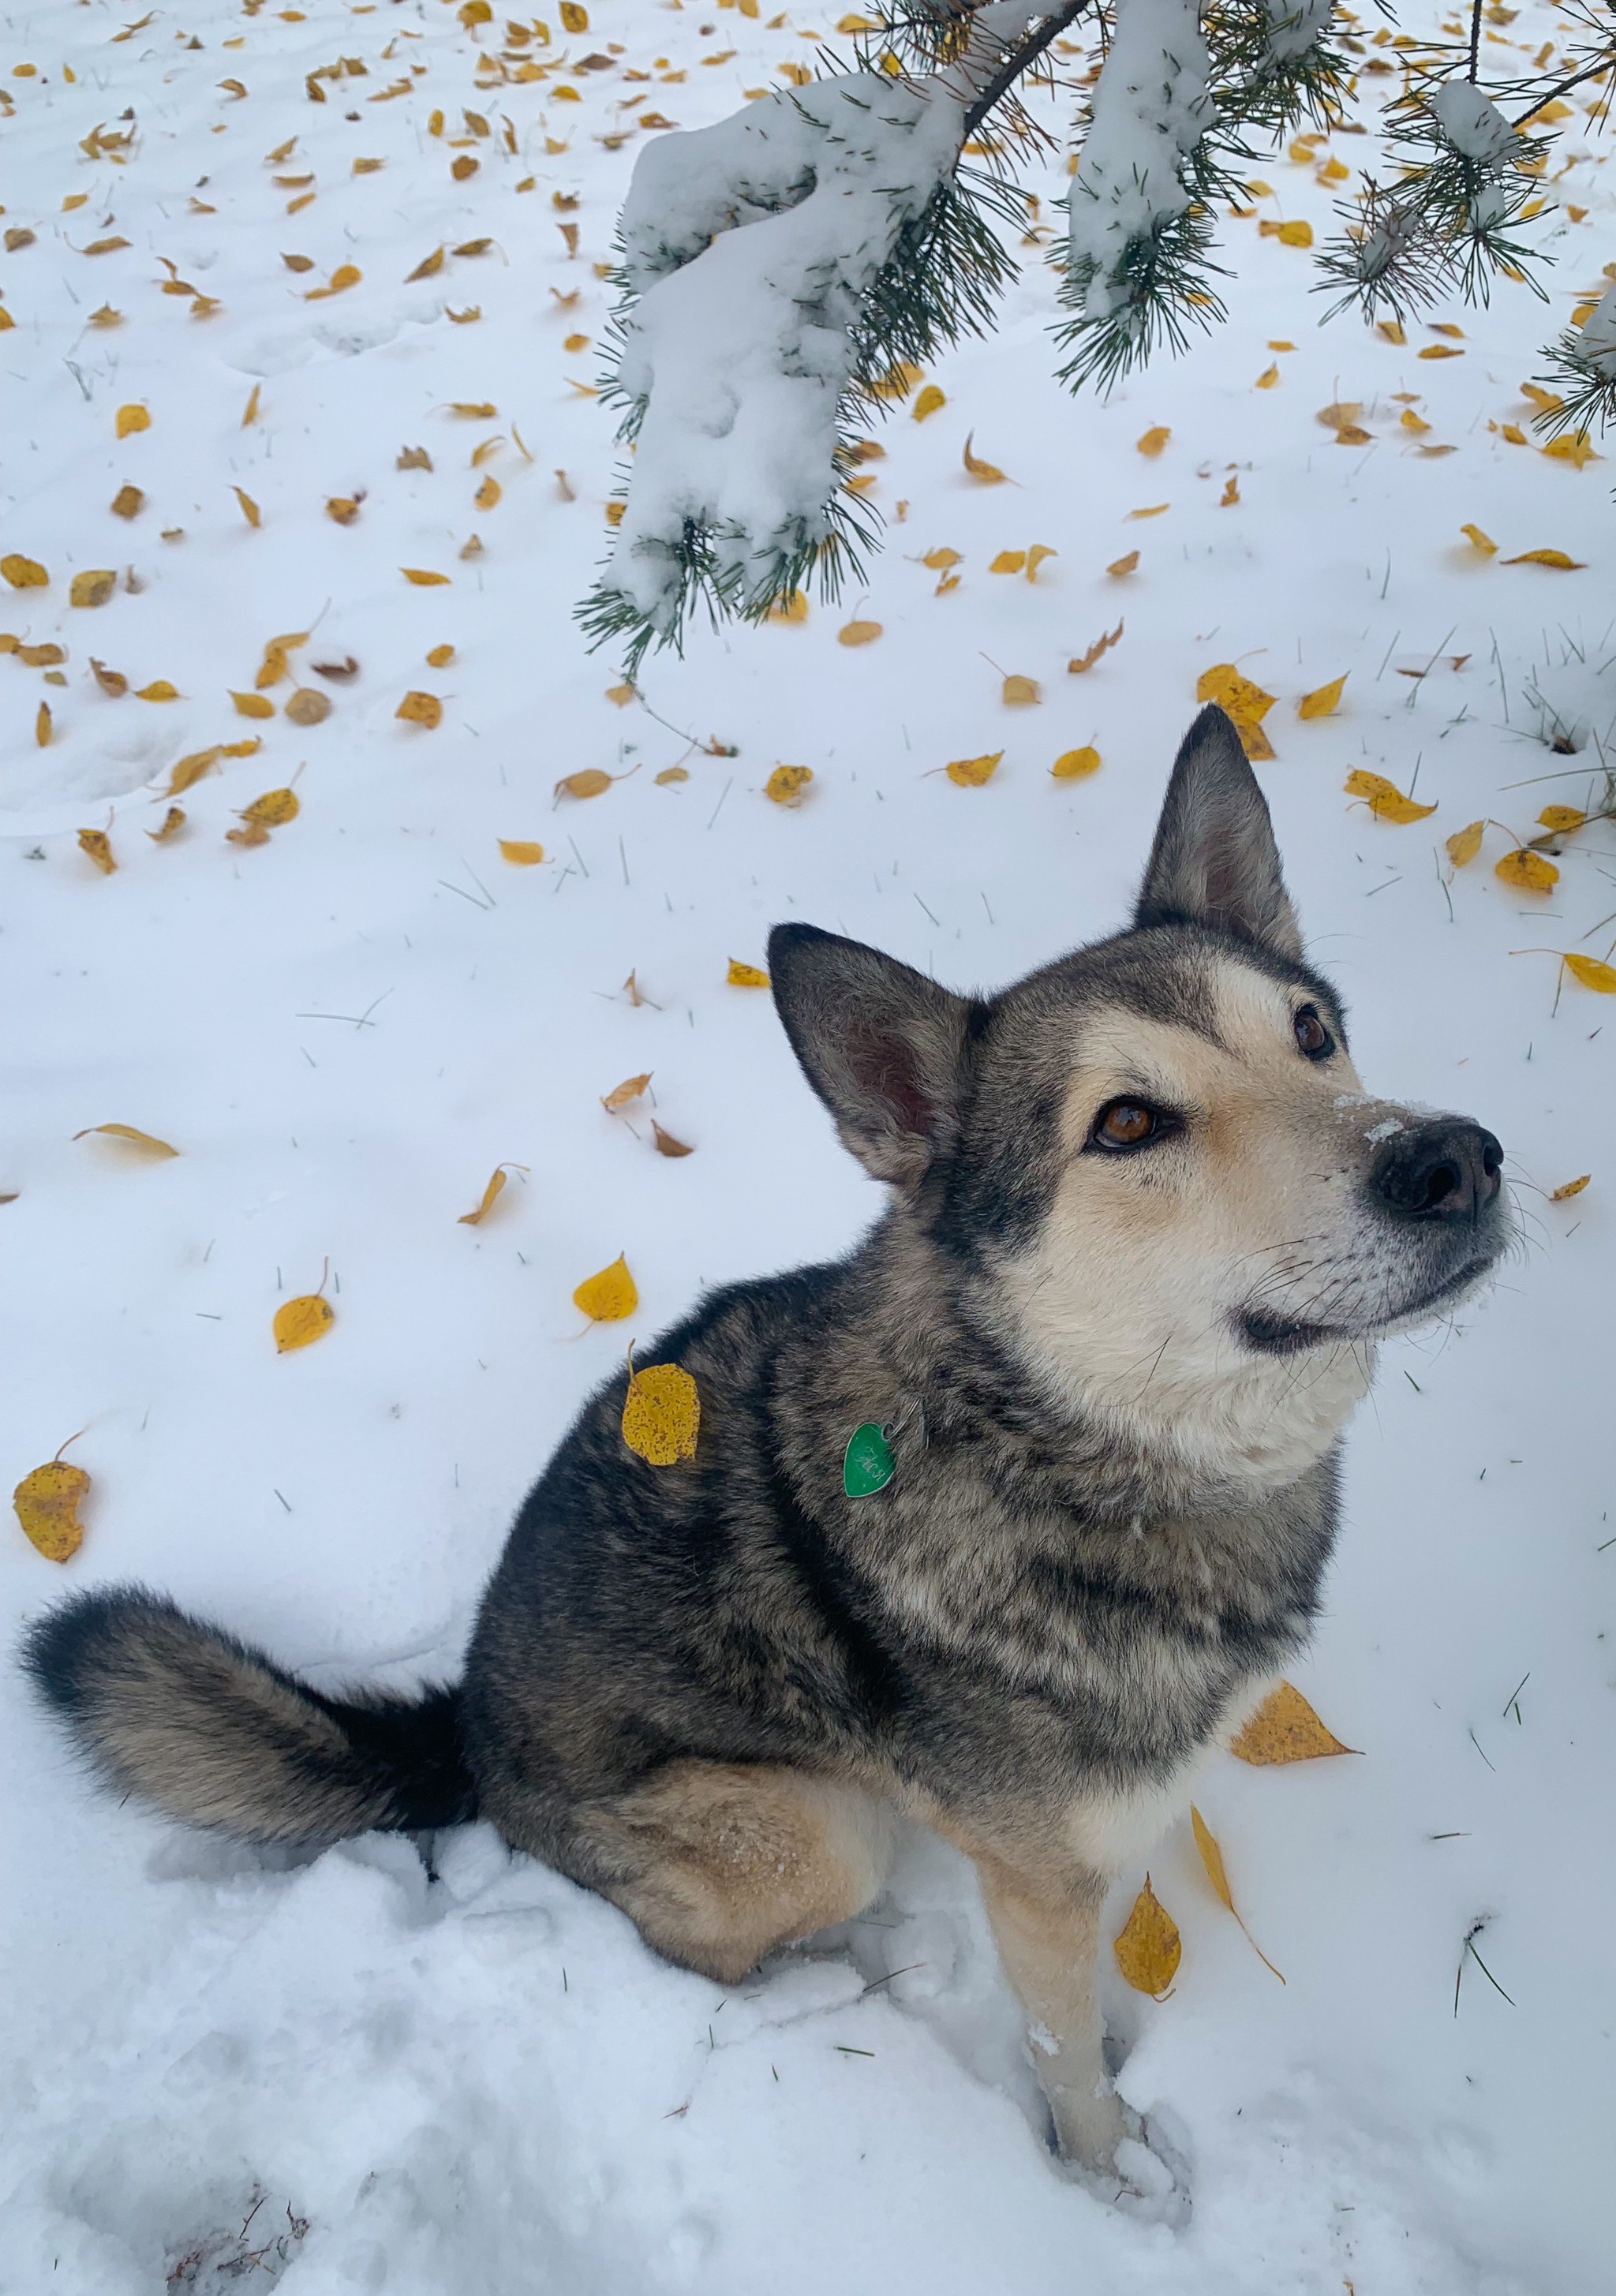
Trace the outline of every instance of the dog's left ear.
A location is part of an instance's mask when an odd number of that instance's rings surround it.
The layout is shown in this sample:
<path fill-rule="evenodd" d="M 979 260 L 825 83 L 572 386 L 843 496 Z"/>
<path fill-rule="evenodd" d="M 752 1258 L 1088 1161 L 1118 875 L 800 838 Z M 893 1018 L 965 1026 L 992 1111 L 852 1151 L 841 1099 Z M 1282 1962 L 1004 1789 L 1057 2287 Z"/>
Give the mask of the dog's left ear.
<path fill-rule="evenodd" d="M 768 938 L 767 958 L 775 1004 L 803 1071 L 833 1115 L 843 1143 L 875 1178 L 911 1191 L 956 1136 L 965 1044 L 973 1004 L 894 958 L 865 946 L 800 923 L 776 926 Z"/>
<path fill-rule="evenodd" d="M 1138 928 L 1178 922 L 1200 923 L 1300 960 L 1303 949 L 1297 919 L 1285 887 L 1268 809 L 1230 718 L 1210 704 L 1190 727 L 1174 766 L 1134 920 Z"/>

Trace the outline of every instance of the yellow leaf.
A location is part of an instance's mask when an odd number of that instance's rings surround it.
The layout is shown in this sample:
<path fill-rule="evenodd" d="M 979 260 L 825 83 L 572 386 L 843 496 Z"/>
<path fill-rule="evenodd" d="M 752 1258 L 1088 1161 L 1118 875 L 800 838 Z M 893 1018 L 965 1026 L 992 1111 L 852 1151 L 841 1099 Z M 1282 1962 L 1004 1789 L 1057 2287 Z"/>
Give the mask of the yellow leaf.
<path fill-rule="evenodd" d="M 1297 705 L 1299 717 L 1306 721 L 1332 715 L 1339 704 L 1349 673 L 1344 673 L 1341 676 L 1302 696 Z"/>
<path fill-rule="evenodd" d="M 111 306 L 104 305 L 90 315 L 88 324 L 101 329 L 113 328 L 122 324 L 122 314 Z"/>
<path fill-rule="evenodd" d="M 447 585 L 453 579 L 446 574 L 435 570 L 405 567 L 399 570 L 407 582 L 418 586 L 429 586 Z"/>
<path fill-rule="evenodd" d="M 1056 759 L 1051 769 L 1053 777 L 1061 780 L 1087 777 L 1099 770 L 1102 762 L 1099 751 L 1091 746 L 1085 746 L 1064 753 Z"/>
<path fill-rule="evenodd" d="M 1006 476 L 1002 470 L 975 455 L 972 451 L 973 431 L 968 435 L 963 452 L 963 465 L 970 475 L 984 483 L 1003 483 Z"/>
<path fill-rule="evenodd" d="M 116 590 L 117 578 L 115 570 L 87 570 L 73 577 L 70 586 L 70 603 L 73 607 L 88 608 L 103 606 L 112 597 Z"/>
<path fill-rule="evenodd" d="M 627 1078 L 620 1082 L 601 1099 L 601 1104 L 608 1112 L 616 1113 L 643 1095 L 651 1083 L 652 1072 L 646 1071 Z"/>
<path fill-rule="evenodd" d="M 254 383 L 242 417 L 241 428 L 250 427 L 258 420 L 260 403 L 260 384 Z"/>
<path fill-rule="evenodd" d="M 1523 849 L 1517 849 L 1503 857 L 1495 865 L 1495 875 L 1502 882 L 1519 890 L 1548 893 L 1558 882 L 1561 873 L 1555 865 L 1540 854 Z"/>
<path fill-rule="evenodd" d="M 1588 817 L 1582 809 L 1563 805 L 1554 804 L 1544 807 L 1538 817 L 1539 824 L 1551 832 L 1568 833 L 1582 827 Z"/>
<path fill-rule="evenodd" d="M 928 384 L 918 394 L 912 410 L 913 420 L 922 422 L 947 404 L 945 393 L 936 384 Z"/>
<path fill-rule="evenodd" d="M 561 0 L 559 13 L 562 28 L 570 33 L 578 34 L 589 29 L 589 20 L 587 9 L 575 0 Z"/>
<path fill-rule="evenodd" d="M 102 690 L 113 698 L 120 698 L 128 692 L 128 679 L 120 673 L 111 670 L 95 658 L 91 657 L 92 670 Z"/>
<path fill-rule="evenodd" d="M 169 841 L 186 825 L 186 816 L 183 808 L 172 805 L 168 810 L 160 829 L 145 832 L 153 842 L 162 843 Z"/>
<path fill-rule="evenodd" d="M 1449 858 L 1456 868 L 1464 867 L 1476 857 L 1481 848 L 1486 823 L 1479 819 L 1448 837 L 1446 843 Z"/>
<path fill-rule="evenodd" d="M 1114 630 L 1102 635 L 1081 656 L 1070 660 L 1068 665 L 1069 674 L 1083 674 L 1089 670 L 1112 647 L 1118 644 L 1124 632 L 1125 622 L 1120 618 Z"/>
<path fill-rule="evenodd" d="M 808 617 L 809 609 L 808 597 L 800 589 L 793 589 L 787 597 L 775 603 L 769 610 L 765 619 L 768 623 L 793 625 L 803 623 Z"/>
<path fill-rule="evenodd" d="M 12 1504 L 24 1533 L 43 1558 L 60 1563 L 66 1562 L 81 1545 L 85 1531 L 76 1511 L 91 1488 L 91 1478 L 84 1469 L 57 1459 L 28 1473 L 14 1489 Z"/>
<path fill-rule="evenodd" d="M 134 691 L 136 698 L 151 703 L 162 703 L 175 701 L 181 698 L 177 690 L 169 680 L 159 679 Z"/>
<path fill-rule="evenodd" d="M 1281 380 L 1281 373 L 1277 364 L 1271 364 L 1257 380 L 1254 388 L 1267 390 L 1276 387 Z"/>
<path fill-rule="evenodd" d="M 1431 427 L 1430 423 L 1418 415 L 1412 407 L 1405 407 L 1399 418 L 1400 426 L 1417 435 L 1428 432 Z"/>
<path fill-rule="evenodd" d="M 1038 703 L 1041 699 L 1039 685 L 1036 680 L 1022 675 L 1013 674 L 1004 677 L 1001 691 L 1003 702 L 1009 706 L 1027 706 Z"/>
<path fill-rule="evenodd" d="M 261 693 L 231 691 L 231 698 L 237 714 L 250 718 L 266 718 L 275 716 L 275 704 Z"/>
<path fill-rule="evenodd" d="M 527 840 L 514 840 L 500 839 L 497 843 L 503 857 L 507 862 L 518 866 L 530 866 L 542 863 L 545 857 L 545 849 L 542 843 Z"/>
<path fill-rule="evenodd" d="M 1226 663 L 1213 666 L 1201 675 L 1196 686 L 1196 698 L 1201 703 L 1217 702 L 1238 726 L 1257 726 L 1274 704 L 1275 698 L 1241 674 L 1234 664 Z"/>
<path fill-rule="evenodd" d="M 117 411 L 115 418 L 115 435 L 120 439 L 151 428 L 151 416 L 148 409 L 144 404 L 131 403 L 120 406 Z"/>
<path fill-rule="evenodd" d="M 1283 244 L 1290 247 L 1307 248 L 1313 245 L 1313 234 L 1311 225 L 1305 220 L 1292 220 L 1279 225 L 1276 234 Z"/>
<path fill-rule="evenodd" d="M 999 553 L 990 562 L 988 571 L 998 574 L 1014 574 L 1021 572 L 1025 565 L 1027 554 L 1021 550 L 1006 550 Z"/>
<path fill-rule="evenodd" d="M 106 833 L 101 830 L 83 829 L 78 832 L 78 841 L 81 849 L 101 873 L 109 876 L 116 872 L 117 865 Z"/>
<path fill-rule="evenodd" d="M 475 494 L 474 500 L 476 506 L 483 510 L 489 510 L 497 505 L 502 497 L 502 489 L 496 480 L 491 474 L 485 476 Z"/>
<path fill-rule="evenodd" d="M 1563 960 L 1566 968 L 1581 985 L 1598 993 L 1616 994 L 1616 968 L 1605 962 L 1578 953 L 1566 953 Z"/>
<path fill-rule="evenodd" d="M 299 1295 L 283 1303 L 274 1316 L 272 1328 L 278 1352 L 288 1352 L 305 1347 L 323 1337 L 334 1323 L 334 1310 L 321 1295 Z"/>
<path fill-rule="evenodd" d="M 1280 1765 L 1354 1751 L 1337 1739 L 1322 1722 L 1309 1702 L 1286 1680 L 1277 1685 L 1230 1743 L 1230 1752 L 1251 1766 Z"/>
<path fill-rule="evenodd" d="M 326 500 L 324 506 L 326 514 L 337 523 L 346 526 L 354 522 L 359 514 L 360 502 L 359 497 L 331 497 Z"/>
<path fill-rule="evenodd" d="M 21 588 L 48 586 L 49 577 L 44 566 L 19 554 L 12 553 L 0 558 L 0 574 L 12 588 Z"/>
<path fill-rule="evenodd" d="M 304 299 L 325 299 L 342 292 L 360 283 L 363 275 L 357 266 L 347 264 L 337 267 L 325 285 L 312 291 L 307 291 Z"/>
<path fill-rule="evenodd" d="M 42 701 L 37 708 L 35 723 L 35 735 L 37 745 L 42 748 L 49 745 L 53 737 L 53 716 L 48 703 Z M 83 837 L 93 832 L 80 832 L 81 841 Z"/>
<path fill-rule="evenodd" d="M 112 513 L 129 521 L 136 516 L 144 506 L 145 496 L 140 488 L 131 484 L 127 484 L 119 489 L 109 506 Z"/>
<path fill-rule="evenodd" d="M 1587 432 L 1583 429 L 1557 437 L 1542 449 L 1546 457 L 1569 461 L 1579 471 L 1589 460 L 1604 459 L 1594 451 Z"/>
<path fill-rule="evenodd" d="M 1106 570 L 1108 575 L 1116 578 L 1125 577 L 1134 572 L 1139 564 L 1140 553 L 1136 550 L 1108 564 Z"/>
<path fill-rule="evenodd" d="M 91 1136 L 104 1136 L 160 1160 L 176 1158 L 180 1152 L 169 1144 L 136 1128 L 117 1122 L 110 1122 L 82 1129 L 71 1136 L 76 1141 Z"/>
<path fill-rule="evenodd" d="M 1132 1988 L 1161 1999 L 1170 1986 L 1181 1961 L 1181 1944 L 1177 1928 L 1154 1895 L 1148 1874 L 1122 1930 L 1114 1940 L 1114 1953 L 1121 1974 Z"/>
<path fill-rule="evenodd" d="M 465 1215 L 458 1216 L 457 1225 L 480 1226 L 506 1185 L 506 1168 L 502 1165 L 495 1169 L 486 1185 L 478 1206 Z"/>
<path fill-rule="evenodd" d="M 250 526 L 256 529 L 261 525 L 261 513 L 256 502 L 239 487 L 233 487 L 232 489 Z"/>
<path fill-rule="evenodd" d="M 427 258 L 423 258 L 406 278 L 405 283 L 410 283 L 435 275 L 441 271 L 444 263 L 446 250 L 440 243 Z"/>
<path fill-rule="evenodd" d="M 1466 537 L 1477 551 L 1487 557 L 1496 554 L 1497 545 L 1479 526 L 1472 523 L 1465 523 L 1460 529 Z"/>
<path fill-rule="evenodd" d="M 1170 508 L 1170 504 L 1165 503 L 1139 508 L 1130 511 L 1127 515 L 1131 521 L 1153 518 L 1164 513 Z"/>
<path fill-rule="evenodd" d="M 563 777 L 555 783 L 553 794 L 558 798 L 563 794 L 579 800 L 593 799 L 611 786 L 613 777 L 600 768 L 586 768 Z"/>
<path fill-rule="evenodd" d="M 931 570 L 944 571 L 963 562 L 961 554 L 945 546 L 936 548 L 923 555 L 920 562 Z"/>
<path fill-rule="evenodd" d="M 441 723 L 442 704 L 439 699 L 431 693 L 417 690 L 412 690 L 406 693 L 395 713 L 396 718 L 431 730 Z"/>
<path fill-rule="evenodd" d="M 330 697 L 317 689 L 299 688 L 294 691 L 284 704 L 284 714 L 292 723 L 306 728 L 322 723 L 331 714 L 332 706 Z"/>
<path fill-rule="evenodd" d="M 221 746 L 216 745 L 198 752 L 190 754 L 177 761 L 172 769 L 168 788 L 160 794 L 170 798 L 184 792 L 207 774 L 217 761 L 222 753 Z"/>
<path fill-rule="evenodd" d="M 1432 815 L 1437 807 L 1421 805 L 1404 794 L 1385 776 L 1358 768 L 1349 775 L 1343 787 L 1348 794 L 1364 800 L 1376 817 L 1403 826 Z"/>
<path fill-rule="evenodd" d="M 767 988 L 770 985 L 769 975 L 761 968 L 732 957 L 728 962 L 726 977 L 728 985 L 750 988 Z"/>
<path fill-rule="evenodd" d="M 1505 565 L 1530 563 L 1563 570 L 1583 570 L 1584 562 L 1575 561 L 1558 548 L 1538 548 L 1502 561 Z"/>
<path fill-rule="evenodd" d="M 991 778 L 1004 754 L 1002 750 L 973 758 L 948 762 L 945 769 L 949 779 L 958 786 L 980 787 Z"/>
<path fill-rule="evenodd" d="M 284 825 L 297 817 L 300 810 L 299 801 L 291 788 L 282 788 L 263 794 L 240 813 L 239 818 L 250 824 L 267 829 Z"/>
<path fill-rule="evenodd" d="M 1026 578 L 1030 582 L 1035 581 L 1038 567 L 1047 559 L 1060 554 L 1052 547 L 1036 545 L 1030 546 L 1027 554 Z"/>
<path fill-rule="evenodd" d="M 131 244 L 127 238 L 118 235 L 99 238 L 86 245 L 80 252 L 86 256 L 96 256 L 127 248 Z"/>
<path fill-rule="evenodd" d="M 1169 426 L 1157 425 L 1150 428 L 1136 441 L 1136 450 L 1146 457 L 1154 458 L 1160 455 L 1171 436 Z"/>
<path fill-rule="evenodd" d="M 775 803 L 783 806 L 795 805 L 814 778 L 813 770 L 808 767 L 782 764 L 775 767 L 766 783 L 764 794 Z"/>
<path fill-rule="evenodd" d="M 1464 352 L 1456 347 L 1448 344 L 1432 344 L 1423 348 L 1415 354 L 1419 359 L 1426 361 L 1448 359 L 1464 356 Z"/>
<path fill-rule="evenodd" d="M 1403 346 L 1407 340 L 1405 332 L 1400 323 L 1394 319 L 1388 319 L 1376 322 L 1376 331 L 1384 340 L 1395 346 Z"/>
<path fill-rule="evenodd" d="M 617 1259 L 580 1283 L 572 1295 L 574 1304 L 594 1321 L 621 1320 L 631 1315 L 638 1303 L 638 1293 L 624 1258 L 620 1253 Z"/>
<path fill-rule="evenodd" d="M 838 633 L 838 643 L 844 646 L 856 647 L 874 642 L 882 635 L 882 625 L 874 620 L 856 619 L 843 626 Z"/>
<path fill-rule="evenodd" d="M 1550 1201 L 1563 1201 L 1579 1194 L 1590 1183 L 1591 1174 L 1585 1174 L 1552 1190 Z"/>
<path fill-rule="evenodd" d="M 891 368 L 885 377 L 873 386 L 874 396 L 883 398 L 900 398 L 907 397 L 923 379 L 923 369 L 907 362 L 899 362 Z M 806 74 L 804 80 L 794 84 L 806 84 Z"/>
<path fill-rule="evenodd" d="M 676 766 L 659 772 L 654 777 L 656 785 L 662 786 L 684 783 L 691 778 L 686 768 Z"/>
<path fill-rule="evenodd" d="M 1220 1848 L 1196 1808 L 1192 1803 L 1191 1811 L 1193 1832 L 1204 1869 L 1217 1896 L 1235 1920 L 1259 1958 L 1282 1984 L 1285 1983 L 1284 1977 L 1257 1946 L 1234 1903 Z"/>
<path fill-rule="evenodd" d="M 425 659 L 429 666 L 439 668 L 447 666 L 455 658 L 455 647 L 451 644 L 446 644 L 435 646 L 427 652 Z"/>
<path fill-rule="evenodd" d="M 1524 447 L 1528 442 L 1524 431 L 1517 425 L 1512 422 L 1505 422 L 1500 426 L 1500 434 L 1509 444 Z"/>
<path fill-rule="evenodd" d="M 218 756 L 232 758 L 253 755 L 263 747 L 262 737 L 255 736 L 234 742 L 221 745 L 217 752 Z"/>
<path fill-rule="evenodd" d="M 679 1365 L 666 1363 L 638 1370 L 632 1367 L 621 1416 L 622 1439 L 629 1449 L 654 1467 L 666 1467 L 695 1456 L 701 1420 L 700 1395 L 695 1380 Z"/>
<path fill-rule="evenodd" d="M 1558 395 L 1543 388 L 1530 381 L 1521 383 L 1521 394 L 1545 413 L 1558 412 L 1563 406 L 1563 399 Z"/>

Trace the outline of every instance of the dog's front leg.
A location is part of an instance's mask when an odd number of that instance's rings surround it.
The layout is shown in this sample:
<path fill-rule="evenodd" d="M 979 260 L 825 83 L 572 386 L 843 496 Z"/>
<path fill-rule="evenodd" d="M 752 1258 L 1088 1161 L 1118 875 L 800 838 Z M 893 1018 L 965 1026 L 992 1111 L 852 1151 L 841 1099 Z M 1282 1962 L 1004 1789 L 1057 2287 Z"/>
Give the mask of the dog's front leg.
<path fill-rule="evenodd" d="M 1095 2172 L 1112 2169 L 1117 2144 L 1128 2132 L 1125 2112 L 1109 2080 L 1103 2057 L 1103 2030 L 1096 1993 L 1096 1966 L 1100 1916 L 1107 1886 L 1103 1876 L 1062 1860 L 1054 1870 L 1036 1874 L 980 1849 L 972 1853 L 1005 1972 L 1027 2013 L 1035 2068 L 1052 2110 L 1060 2146 L 1066 2157 Z"/>

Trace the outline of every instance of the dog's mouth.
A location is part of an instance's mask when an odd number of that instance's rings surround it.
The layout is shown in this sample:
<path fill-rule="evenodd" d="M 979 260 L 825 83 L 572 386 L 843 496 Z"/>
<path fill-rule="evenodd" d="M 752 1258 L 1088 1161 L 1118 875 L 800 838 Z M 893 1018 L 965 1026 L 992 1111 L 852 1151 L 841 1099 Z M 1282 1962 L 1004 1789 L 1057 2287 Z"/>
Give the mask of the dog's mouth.
<path fill-rule="evenodd" d="M 1490 1251 L 1474 1257 L 1431 1290 L 1378 1317 L 1333 1324 L 1285 1317 L 1259 1309 L 1238 1311 L 1233 1319 L 1242 1340 L 1257 1353 L 1284 1357 L 1324 1345 L 1338 1345 L 1379 1337 L 1431 1316 L 1475 1286 L 1491 1270 L 1497 1255 Z"/>

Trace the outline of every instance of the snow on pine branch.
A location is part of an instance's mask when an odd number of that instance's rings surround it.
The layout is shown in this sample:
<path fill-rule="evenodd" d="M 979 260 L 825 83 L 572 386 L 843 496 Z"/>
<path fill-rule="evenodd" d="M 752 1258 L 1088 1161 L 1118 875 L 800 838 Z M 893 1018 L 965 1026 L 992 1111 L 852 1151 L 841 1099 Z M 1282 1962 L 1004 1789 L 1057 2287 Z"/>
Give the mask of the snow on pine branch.
<path fill-rule="evenodd" d="M 633 661 L 649 641 L 677 642 L 686 611 L 700 594 L 721 611 L 759 615 L 818 559 L 837 562 L 870 539 L 840 488 L 838 412 L 890 366 L 867 321 L 893 258 L 921 233 L 949 195 L 972 100 L 1042 9 L 1013 0 L 977 11 L 964 54 L 940 71 L 912 80 L 859 71 L 777 93 L 703 130 L 665 135 L 641 150 L 621 220 L 625 301 L 613 395 L 628 402 L 622 435 L 635 443 L 628 494 L 612 560 L 582 616 L 596 640 L 628 638 Z M 980 297 L 955 298 L 917 262 L 917 283 L 931 286 L 915 315 L 917 349 L 985 316 Z M 1009 267 L 993 246 L 966 248 L 999 277 Z M 972 222 L 955 215 L 956 256 Z"/>

